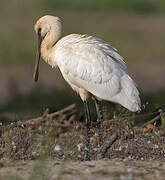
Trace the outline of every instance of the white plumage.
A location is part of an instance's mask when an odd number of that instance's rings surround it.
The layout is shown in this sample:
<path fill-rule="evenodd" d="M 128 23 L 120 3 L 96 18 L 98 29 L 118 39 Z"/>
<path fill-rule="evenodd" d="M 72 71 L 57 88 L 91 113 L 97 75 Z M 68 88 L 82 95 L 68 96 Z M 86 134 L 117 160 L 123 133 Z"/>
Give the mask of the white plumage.
<path fill-rule="evenodd" d="M 53 67 L 58 66 L 64 78 L 70 85 L 80 96 L 83 101 L 86 101 L 88 98 L 93 96 L 99 100 L 105 100 L 114 102 L 120 104 L 131 111 L 139 111 L 141 105 L 138 91 L 134 82 L 129 76 L 126 71 L 126 66 L 123 58 L 119 55 L 117 50 L 102 40 L 98 38 L 86 35 L 72 34 L 61 38 L 61 23 L 59 18 L 51 16 L 44 16 L 38 20 L 35 26 L 35 29 L 38 34 L 40 30 L 40 38 L 42 38 L 41 45 L 41 54 L 44 60 L 48 63 Z"/>

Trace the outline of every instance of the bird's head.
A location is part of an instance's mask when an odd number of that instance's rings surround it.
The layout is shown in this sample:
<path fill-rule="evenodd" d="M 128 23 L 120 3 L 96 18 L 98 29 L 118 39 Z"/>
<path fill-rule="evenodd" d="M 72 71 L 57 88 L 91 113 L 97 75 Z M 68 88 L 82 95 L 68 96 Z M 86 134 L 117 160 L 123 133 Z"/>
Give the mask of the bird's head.
<path fill-rule="evenodd" d="M 38 80 L 39 72 L 39 63 L 41 55 L 41 45 L 43 40 L 47 38 L 51 31 L 54 32 L 51 34 L 54 34 L 54 38 L 56 38 L 56 42 L 58 40 L 61 35 L 61 22 L 60 18 L 54 16 L 46 15 L 37 20 L 37 21 L 34 27 L 36 33 L 38 37 L 38 53 L 36 58 L 36 62 L 35 69 L 33 77 L 35 82 Z M 52 38 L 51 38 L 52 40 L 54 39 Z"/>

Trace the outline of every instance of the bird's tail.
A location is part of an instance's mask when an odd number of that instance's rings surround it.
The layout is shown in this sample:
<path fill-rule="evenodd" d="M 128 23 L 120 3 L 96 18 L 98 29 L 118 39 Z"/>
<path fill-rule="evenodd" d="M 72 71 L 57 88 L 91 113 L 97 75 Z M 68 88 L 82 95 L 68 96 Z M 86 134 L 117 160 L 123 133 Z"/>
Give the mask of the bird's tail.
<path fill-rule="evenodd" d="M 121 83 L 122 88 L 119 94 L 115 97 L 116 101 L 119 101 L 121 105 L 133 112 L 140 111 L 141 109 L 141 103 L 139 95 L 139 93 L 134 82 L 129 76 L 130 75 L 125 74 L 122 78 Z"/>

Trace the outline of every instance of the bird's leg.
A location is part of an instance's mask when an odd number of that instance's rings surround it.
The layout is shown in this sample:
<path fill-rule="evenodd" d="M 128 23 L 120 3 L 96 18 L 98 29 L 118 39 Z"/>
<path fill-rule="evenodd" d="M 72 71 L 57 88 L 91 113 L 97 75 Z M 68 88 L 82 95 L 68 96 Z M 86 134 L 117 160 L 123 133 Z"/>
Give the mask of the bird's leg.
<path fill-rule="evenodd" d="M 99 101 L 95 98 L 94 99 L 96 108 L 97 116 L 97 124 L 99 139 L 99 145 L 101 148 L 102 145 L 102 143 L 103 129 L 102 123 L 103 119 L 103 115 L 101 105 Z"/>
<path fill-rule="evenodd" d="M 84 101 L 85 116 L 86 120 L 86 140 L 85 155 L 85 160 L 90 160 L 90 154 L 89 156 L 90 148 L 90 130 L 91 122 L 89 109 L 87 101 Z"/>

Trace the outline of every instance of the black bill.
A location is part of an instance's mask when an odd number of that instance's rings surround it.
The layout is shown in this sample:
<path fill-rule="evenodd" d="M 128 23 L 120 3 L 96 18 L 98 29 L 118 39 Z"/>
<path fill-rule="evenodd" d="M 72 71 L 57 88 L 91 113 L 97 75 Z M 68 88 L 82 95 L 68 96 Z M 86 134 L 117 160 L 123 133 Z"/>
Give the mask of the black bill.
<path fill-rule="evenodd" d="M 41 33 L 41 29 L 39 29 L 38 32 L 38 50 L 36 58 L 36 62 L 33 76 L 34 81 L 37 82 L 38 81 L 39 73 L 39 65 L 41 54 L 41 45 L 43 38 L 42 40 Z"/>

